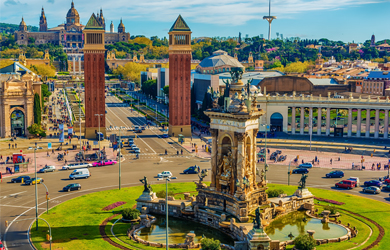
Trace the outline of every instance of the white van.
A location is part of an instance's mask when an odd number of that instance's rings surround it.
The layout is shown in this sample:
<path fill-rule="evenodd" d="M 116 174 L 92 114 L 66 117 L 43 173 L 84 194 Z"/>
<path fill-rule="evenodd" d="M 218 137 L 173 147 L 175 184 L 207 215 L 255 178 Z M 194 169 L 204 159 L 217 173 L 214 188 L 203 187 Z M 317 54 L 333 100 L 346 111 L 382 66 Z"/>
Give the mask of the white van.
<path fill-rule="evenodd" d="M 72 169 L 87 168 L 92 167 L 92 164 L 85 162 L 81 163 L 76 163 L 68 164 L 62 167 L 62 170 L 68 170 Z"/>
<path fill-rule="evenodd" d="M 85 178 L 89 178 L 91 175 L 88 169 L 87 168 L 83 168 L 81 169 L 77 169 L 72 172 L 69 176 L 69 178 L 75 180 L 73 179 Z"/>
<path fill-rule="evenodd" d="M 360 186 L 360 182 L 359 177 L 351 177 L 347 180 L 355 181 L 356 183 L 356 187 L 359 187 Z"/>

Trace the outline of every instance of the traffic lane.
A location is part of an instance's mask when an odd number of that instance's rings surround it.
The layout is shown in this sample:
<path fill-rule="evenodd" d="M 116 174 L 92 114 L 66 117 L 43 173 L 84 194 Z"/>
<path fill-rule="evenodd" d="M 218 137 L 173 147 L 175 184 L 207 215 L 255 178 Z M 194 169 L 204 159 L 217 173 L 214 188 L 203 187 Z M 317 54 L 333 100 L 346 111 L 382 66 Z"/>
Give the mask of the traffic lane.
<path fill-rule="evenodd" d="M 88 179 L 72 181 L 67 178 L 71 171 L 60 171 L 53 173 L 42 174 L 49 189 L 50 195 L 49 207 L 53 206 L 75 197 L 89 193 L 116 188 L 118 184 L 118 164 L 112 166 L 102 167 L 90 168 L 92 176 Z M 139 180 L 147 176 L 152 184 L 163 184 L 163 182 L 157 180 L 157 173 L 164 171 L 171 171 L 177 179 L 173 179 L 172 182 L 189 182 L 198 180 L 197 175 L 181 175 L 182 171 L 188 167 L 196 164 L 203 168 L 210 168 L 210 162 L 191 158 L 192 159 L 183 158 L 167 159 L 161 162 L 162 157 L 159 161 L 143 160 L 127 160 L 121 164 L 122 180 L 122 186 L 140 185 Z M 20 221 L 22 222 L 13 223 L 7 236 L 7 240 L 14 249 L 25 249 L 26 245 L 26 234 L 20 234 L 20 232 L 26 231 L 32 221 Z M 23 209 L 14 210 L 8 209 L 7 213 L 11 215 L 7 219 L 11 219 L 23 214 L 23 218 L 33 218 L 35 215 L 35 196 L 31 196 L 28 202 L 33 207 L 22 212 Z M 60 191 L 66 184 L 75 182 L 80 183 L 82 187 L 81 191 L 76 191 L 65 193 Z M 46 205 L 45 196 L 45 192 L 39 191 L 39 207 L 43 209 Z M 211 180 L 208 176 L 205 180 Z"/>
<path fill-rule="evenodd" d="M 308 187 L 312 187 L 324 189 L 328 190 L 339 191 L 345 193 L 350 193 L 364 197 L 373 199 L 384 202 L 389 203 L 389 192 L 382 192 L 376 195 L 365 193 L 362 192 L 363 186 L 364 181 L 375 179 L 377 179 L 384 176 L 384 172 L 367 171 L 349 170 L 343 170 L 345 176 L 342 178 L 326 178 L 325 174 L 337 169 L 311 168 L 313 169 L 309 169 L 309 178 L 306 179 L 306 183 Z M 268 178 L 267 178 L 271 183 L 288 184 L 288 166 L 280 165 L 270 165 L 269 170 L 267 174 Z M 353 176 L 354 177 L 359 177 L 360 182 L 361 186 L 350 190 L 342 189 L 335 188 L 335 183 Z M 292 174 L 290 177 L 290 185 L 297 185 L 301 178 L 301 174 Z M 258 164 L 259 168 L 262 167 Z"/>

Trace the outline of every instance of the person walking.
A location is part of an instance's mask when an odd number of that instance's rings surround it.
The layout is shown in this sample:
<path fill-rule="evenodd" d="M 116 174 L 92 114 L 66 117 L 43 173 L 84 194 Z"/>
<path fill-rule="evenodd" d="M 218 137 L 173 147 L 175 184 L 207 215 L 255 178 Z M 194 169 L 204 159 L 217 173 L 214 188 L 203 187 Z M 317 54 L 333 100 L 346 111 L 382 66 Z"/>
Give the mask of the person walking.
<path fill-rule="evenodd" d="M 9 150 L 11 146 L 11 145 L 9 142 Z M 390 152 L 390 151 L 389 150 L 389 152 Z"/>
<path fill-rule="evenodd" d="M 15 143 L 15 148 L 17 148 L 17 143 Z"/>
<path fill-rule="evenodd" d="M 330 160 L 330 164 L 332 165 L 332 157 Z"/>

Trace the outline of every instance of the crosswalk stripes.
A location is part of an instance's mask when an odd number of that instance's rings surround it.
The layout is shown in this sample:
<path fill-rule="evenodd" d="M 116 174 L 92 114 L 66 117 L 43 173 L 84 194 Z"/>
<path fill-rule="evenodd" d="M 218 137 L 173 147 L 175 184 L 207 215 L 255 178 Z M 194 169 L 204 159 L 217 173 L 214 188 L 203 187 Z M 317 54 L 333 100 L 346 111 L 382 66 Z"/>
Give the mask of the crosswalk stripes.
<path fill-rule="evenodd" d="M 121 128 L 117 127 L 106 127 L 106 130 L 109 131 L 117 131 Z M 133 130 L 133 128 L 131 127 L 122 127 L 122 130 Z M 150 128 L 145 128 L 151 130 L 157 130 L 155 129 L 159 130 L 159 128 L 153 127 L 148 127 Z"/>

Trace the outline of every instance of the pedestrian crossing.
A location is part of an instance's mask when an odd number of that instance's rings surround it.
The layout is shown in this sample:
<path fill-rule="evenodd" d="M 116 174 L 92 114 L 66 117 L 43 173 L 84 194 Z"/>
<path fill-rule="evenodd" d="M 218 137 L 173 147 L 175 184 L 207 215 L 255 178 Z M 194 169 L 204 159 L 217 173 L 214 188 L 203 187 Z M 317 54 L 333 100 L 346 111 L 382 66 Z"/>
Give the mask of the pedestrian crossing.
<path fill-rule="evenodd" d="M 169 158 L 183 158 L 196 157 L 193 155 L 182 155 L 160 156 L 163 154 L 151 153 L 145 153 L 143 154 L 139 154 L 139 159 L 160 159 L 160 162 L 171 162 L 165 159 Z M 136 154 L 123 154 L 122 153 L 123 157 L 127 157 L 126 159 L 132 158 L 130 157 L 136 158 Z"/>

